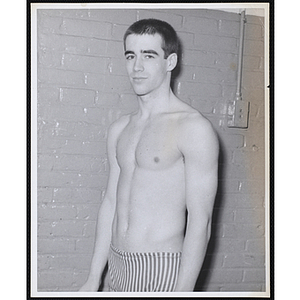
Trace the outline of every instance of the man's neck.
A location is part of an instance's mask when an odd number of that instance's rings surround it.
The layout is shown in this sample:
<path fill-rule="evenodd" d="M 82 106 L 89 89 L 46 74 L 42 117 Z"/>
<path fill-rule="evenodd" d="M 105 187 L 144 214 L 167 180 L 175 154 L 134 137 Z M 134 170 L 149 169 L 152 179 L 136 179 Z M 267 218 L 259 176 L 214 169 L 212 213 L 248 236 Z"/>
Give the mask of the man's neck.
<path fill-rule="evenodd" d="M 170 110 L 170 106 L 171 104 L 174 100 L 175 96 L 170 88 L 169 89 L 159 93 L 155 95 L 151 94 L 143 96 L 138 96 L 139 108 L 139 112 L 140 116 L 146 118 L 157 115 L 158 114 L 167 112 Z"/>

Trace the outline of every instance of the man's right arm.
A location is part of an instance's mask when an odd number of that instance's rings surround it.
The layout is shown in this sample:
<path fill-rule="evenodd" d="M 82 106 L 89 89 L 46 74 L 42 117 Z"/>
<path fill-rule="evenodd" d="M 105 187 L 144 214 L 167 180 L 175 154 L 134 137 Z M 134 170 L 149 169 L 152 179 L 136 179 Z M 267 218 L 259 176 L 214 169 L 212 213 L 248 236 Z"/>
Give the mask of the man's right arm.
<path fill-rule="evenodd" d="M 115 122 L 110 126 L 108 134 L 107 143 L 108 158 L 110 169 L 106 192 L 103 200 L 99 209 L 96 232 L 94 251 L 89 274 L 88 279 L 85 284 L 81 287 L 80 291 L 85 291 L 94 292 L 98 291 L 99 286 L 101 283 L 101 276 L 107 262 L 111 240 L 112 226 L 116 205 L 116 196 L 118 180 L 120 172 L 116 157 L 116 147 L 117 139 L 122 129 L 121 128 L 122 122 Z"/>

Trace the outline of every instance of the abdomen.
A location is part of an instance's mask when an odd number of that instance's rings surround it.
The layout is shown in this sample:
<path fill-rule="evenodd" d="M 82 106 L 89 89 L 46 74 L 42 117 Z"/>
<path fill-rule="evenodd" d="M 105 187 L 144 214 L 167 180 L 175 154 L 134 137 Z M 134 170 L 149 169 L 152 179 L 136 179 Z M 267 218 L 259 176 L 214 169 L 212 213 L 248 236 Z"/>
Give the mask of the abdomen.
<path fill-rule="evenodd" d="M 177 252 L 181 246 L 185 224 L 185 185 L 184 166 L 182 161 L 178 160 L 172 167 L 162 170 L 150 170 L 136 167 L 131 177 L 125 174 L 121 174 L 118 188 L 117 199 L 116 217 L 114 222 L 113 239 L 113 244 L 125 251 L 138 252 L 155 252 L 160 251 Z"/>

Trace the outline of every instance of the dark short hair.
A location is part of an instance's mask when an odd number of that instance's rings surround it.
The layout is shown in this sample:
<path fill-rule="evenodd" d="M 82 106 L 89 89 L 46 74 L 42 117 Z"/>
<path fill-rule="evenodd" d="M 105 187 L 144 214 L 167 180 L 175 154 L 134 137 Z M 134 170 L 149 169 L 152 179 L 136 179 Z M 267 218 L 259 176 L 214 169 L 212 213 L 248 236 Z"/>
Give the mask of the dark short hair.
<path fill-rule="evenodd" d="M 123 38 L 124 46 L 125 50 L 125 45 L 126 39 L 130 34 L 141 35 L 146 34 L 153 35 L 157 33 L 162 37 L 162 48 L 164 52 L 164 58 L 167 58 L 170 54 L 174 53 L 178 54 L 179 42 L 177 34 L 173 27 L 168 23 L 164 21 L 156 19 L 150 18 L 152 19 L 143 19 L 136 22 L 131 25 L 126 31 Z"/>

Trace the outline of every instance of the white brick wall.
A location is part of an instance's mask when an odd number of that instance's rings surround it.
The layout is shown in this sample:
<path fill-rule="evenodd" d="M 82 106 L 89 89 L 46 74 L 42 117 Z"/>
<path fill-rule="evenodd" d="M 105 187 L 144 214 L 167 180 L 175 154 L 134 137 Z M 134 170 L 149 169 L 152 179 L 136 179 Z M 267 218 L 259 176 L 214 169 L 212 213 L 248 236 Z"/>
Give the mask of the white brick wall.
<path fill-rule="evenodd" d="M 182 42 L 183 51 L 181 72 L 174 85 L 175 91 L 180 98 L 199 110 L 211 121 L 219 136 L 221 148 L 220 158 L 219 187 L 214 211 L 212 237 L 205 262 L 197 284 L 197 290 L 216 291 L 263 291 L 265 287 L 264 252 L 264 117 L 263 34 L 262 19 L 247 15 L 244 65 L 243 98 L 250 103 L 249 128 L 244 130 L 226 127 L 227 104 L 235 98 L 239 28 L 239 18 L 238 14 L 207 10 L 177 10 L 62 10 L 41 10 L 38 14 L 38 257 L 38 291 L 76 291 L 84 282 L 88 273 L 93 249 L 97 213 L 106 185 L 108 173 L 106 139 L 108 126 L 121 115 L 135 110 L 137 104 L 126 75 L 123 60 L 122 37 L 128 26 L 138 19 L 150 17 L 160 18 L 171 23 L 178 32 Z"/>

